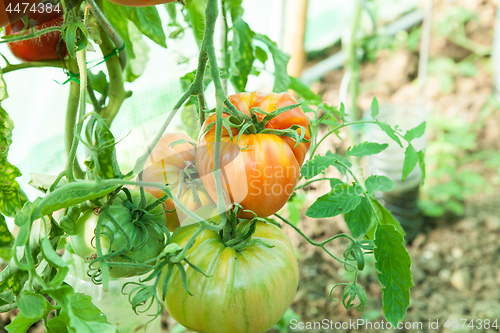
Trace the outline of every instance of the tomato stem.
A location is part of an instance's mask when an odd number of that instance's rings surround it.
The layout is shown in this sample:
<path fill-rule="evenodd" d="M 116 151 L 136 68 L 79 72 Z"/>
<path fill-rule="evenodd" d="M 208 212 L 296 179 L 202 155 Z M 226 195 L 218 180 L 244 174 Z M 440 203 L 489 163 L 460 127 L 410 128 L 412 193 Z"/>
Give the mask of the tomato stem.
<path fill-rule="evenodd" d="M 75 132 L 75 128 L 79 105 L 80 97 L 80 85 L 76 82 L 70 80 L 70 90 L 69 94 L 66 114 L 65 135 L 65 141 L 66 151 L 69 159 L 71 155 L 72 147 L 74 143 Z M 85 176 L 85 174 L 81 168 L 75 155 L 73 165 L 73 170 L 75 178 L 79 179 L 83 179 Z M 68 70 L 74 73 L 78 71 L 78 65 L 75 59 L 70 58 L 67 65 L 68 66 Z"/>
<path fill-rule="evenodd" d="M 124 43 L 122 39 L 115 29 L 111 24 L 102 11 L 98 4 L 93 0 L 86 0 L 88 4 L 90 4 L 94 16 L 104 32 L 108 35 L 118 50 L 122 50 L 119 52 L 119 56 L 120 64 L 123 71 L 126 68 L 127 62 L 127 52 L 124 47 Z"/>
<path fill-rule="evenodd" d="M 43 61 L 25 62 L 17 64 L 8 64 L 2 69 L 2 73 L 4 74 L 18 70 L 22 69 L 33 68 L 47 67 L 60 68 L 64 68 L 64 63 L 60 60 L 55 60 L 51 61 Z"/>
<path fill-rule="evenodd" d="M 81 133 L 86 106 L 87 73 L 86 56 L 85 49 L 76 53 L 80 76 L 79 108 L 79 112 L 77 124 L 77 129 L 76 133 Z M 73 135 L 73 138 L 69 155 L 66 167 L 67 173 L 67 177 L 69 182 L 75 182 L 74 171 L 74 165 L 76 162 L 76 154 L 79 140 L 77 135 Z"/>

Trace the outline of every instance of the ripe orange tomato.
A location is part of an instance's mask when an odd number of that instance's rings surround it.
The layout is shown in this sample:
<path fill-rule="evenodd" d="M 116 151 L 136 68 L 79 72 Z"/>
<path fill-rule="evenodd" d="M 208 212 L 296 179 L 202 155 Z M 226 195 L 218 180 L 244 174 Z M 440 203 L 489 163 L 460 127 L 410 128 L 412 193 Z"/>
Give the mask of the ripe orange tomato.
<path fill-rule="evenodd" d="M 300 144 L 295 148 L 296 143 L 293 138 L 266 133 L 248 134 L 244 132 L 236 143 L 239 131 L 232 127 L 233 140 L 224 127 L 222 131 L 221 156 L 222 185 L 228 204 L 238 203 L 246 210 L 250 210 L 260 217 L 266 217 L 275 213 L 284 206 L 291 195 L 300 177 L 300 169 L 310 145 L 309 141 Z M 212 174 L 214 159 L 215 125 L 206 131 L 208 127 L 215 123 L 216 115 L 211 115 L 204 123 L 202 133 L 198 141 L 197 166 L 202 180 L 208 193 L 215 202 L 217 198 L 215 180 Z M 267 113 L 279 108 L 297 103 L 289 93 L 254 93 L 241 93 L 228 97 L 232 104 L 240 111 L 248 115 L 251 108 L 258 107 Z M 301 125 L 305 131 L 305 138 L 310 140 L 309 121 L 300 107 L 296 107 L 275 117 L 266 124 L 265 129 L 287 129 L 294 125 Z M 244 211 L 239 217 L 246 218 L 252 218 L 253 214 Z M 259 122 L 266 115 L 256 112 Z M 225 113 L 222 117 L 230 117 Z"/>
<path fill-rule="evenodd" d="M 113 3 L 126 6 L 137 7 L 153 6 L 161 4 L 169 3 L 177 1 L 178 0 L 107 0 Z"/>
<path fill-rule="evenodd" d="M 180 183 L 181 171 L 189 165 L 193 165 L 195 161 L 195 155 L 194 140 L 185 134 L 177 133 L 166 133 L 160 140 L 149 156 L 143 174 L 143 181 L 148 182 L 155 182 L 169 185 L 171 190 L 174 195 L 178 195 L 178 191 Z M 186 177 L 183 179 L 182 192 L 179 197 L 180 201 L 193 212 L 202 206 L 213 203 L 201 184 L 197 186 Z M 172 199 L 167 199 L 164 203 L 164 207 L 167 220 L 166 227 L 172 232 L 179 227 L 180 223 L 186 218 L 186 214 L 176 207 Z M 153 187 L 145 187 L 145 191 L 151 193 L 154 197 L 159 198 L 164 196 L 165 192 L 160 189 Z M 172 144 L 179 140 L 184 140 L 192 142 L 192 144 L 188 143 Z M 194 190 L 197 194 L 199 201 L 196 200 Z"/>

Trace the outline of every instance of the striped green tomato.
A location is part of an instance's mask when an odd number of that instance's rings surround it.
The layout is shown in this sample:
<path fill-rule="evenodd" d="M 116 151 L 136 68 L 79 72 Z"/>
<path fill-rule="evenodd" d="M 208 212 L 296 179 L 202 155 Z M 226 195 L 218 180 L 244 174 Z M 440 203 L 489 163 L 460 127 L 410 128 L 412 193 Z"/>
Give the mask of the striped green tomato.
<path fill-rule="evenodd" d="M 180 270 L 174 269 L 168 284 L 165 301 L 166 307 L 171 316 L 185 327 L 197 332 L 212 333 L 254 333 L 265 332 L 280 319 L 291 303 L 298 286 L 298 265 L 290 240 L 280 228 L 270 223 L 257 222 L 256 229 L 251 240 L 260 240 L 238 251 L 224 244 L 218 233 L 206 230 L 197 237 L 195 243 L 189 250 L 186 258 L 209 276 L 207 277 L 186 265 L 187 283 L 193 296 L 189 295 L 183 286 Z M 199 223 L 176 229 L 171 240 L 183 247 L 198 228 Z M 248 228 L 250 222 L 245 221 L 238 223 L 238 230 Z M 166 274 L 165 267 L 162 275 Z"/>

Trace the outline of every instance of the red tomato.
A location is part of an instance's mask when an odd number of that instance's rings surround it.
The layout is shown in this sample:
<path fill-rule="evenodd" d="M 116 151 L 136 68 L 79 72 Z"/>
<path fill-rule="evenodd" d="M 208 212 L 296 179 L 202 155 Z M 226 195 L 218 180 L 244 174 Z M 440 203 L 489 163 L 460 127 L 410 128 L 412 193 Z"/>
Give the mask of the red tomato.
<path fill-rule="evenodd" d="M 236 140 L 239 133 L 237 129 L 232 128 L 233 140 L 227 130 L 223 128 L 222 133 L 221 156 L 222 184 L 224 192 L 230 203 L 238 203 L 246 210 L 250 210 L 260 217 L 266 217 L 275 213 L 282 208 L 292 194 L 300 176 L 300 168 L 311 143 L 301 143 L 295 148 L 295 141 L 288 137 L 265 133 L 249 134 L 242 134 L 238 142 Z M 215 123 L 216 115 L 211 115 L 204 123 L 202 134 L 198 141 L 197 166 L 206 189 L 213 200 L 217 200 L 215 181 L 212 174 L 214 159 L 215 125 L 205 132 L 208 126 Z M 263 111 L 268 113 L 285 106 L 298 103 L 287 93 L 255 93 L 240 93 L 229 97 L 230 102 L 243 113 L 250 115 L 249 110 L 253 107 L 260 107 Z M 305 138 L 309 140 L 310 136 L 308 127 L 309 121 L 299 106 L 281 114 L 268 122 L 265 128 L 270 129 L 286 129 L 294 125 L 300 125 L 306 130 Z M 252 218 L 253 214 L 247 212 L 240 214 L 241 218 Z M 259 121 L 266 115 L 257 113 Z M 223 117 L 230 117 L 225 113 Z"/>
<path fill-rule="evenodd" d="M 109 1 L 116 4 L 121 5 L 134 7 L 138 7 L 153 6 L 161 4 L 169 3 L 177 1 L 178 0 L 107 0 Z"/>
<path fill-rule="evenodd" d="M 31 39 L 17 42 L 8 43 L 8 45 L 14 55 L 21 60 L 26 61 L 38 61 L 57 60 L 67 55 L 67 50 L 63 41 L 61 43 L 60 32 L 55 31 L 43 35 L 35 39 Z M 63 23 L 63 17 L 58 12 L 46 13 L 41 14 L 37 12 L 28 14 L 29 21 L 33 20 L 35 23 L 35 31 L 43 30 L 43 29 L 54 26 L 61 26 Z M 22 19 L 5 28 L 5 34 L 10 35 L 17 34 L 25 28 Z M 37 22 L 46 22 L 42 24 L 37 24 Z M 59 48 L 61 52 L 57 52 Z"/>

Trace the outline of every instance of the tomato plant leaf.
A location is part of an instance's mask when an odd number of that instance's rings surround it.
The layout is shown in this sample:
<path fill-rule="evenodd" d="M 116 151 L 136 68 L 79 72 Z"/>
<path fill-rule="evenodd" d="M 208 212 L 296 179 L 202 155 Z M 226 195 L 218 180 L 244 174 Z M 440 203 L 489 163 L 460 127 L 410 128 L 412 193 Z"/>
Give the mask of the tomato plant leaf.
<path fill-rule="evenodd" d="M 2 101 L 8 98 L 9 96 L 7 90 L 7 86 L 5 81 L 3 78 L 3 74 L 1 70 L 0 71 L 0 101 Z M 2 150 L 1 147 L 1 142 L 0 144 L 0 155 Z M 0 136 L 1 137 L 2 137 L 1 133 Z"/>
<path fill-rule="evenodd" d="M 51 311 L 52 307 L 50 303 L 40 294 L 25 290 L 21 295 L 18 300 L 18 306 L 21 313 L 28 319 L 34 319 L 39 320 L 46 316 L 49 313 L 46 311 Z"/>
<path fill-rule="evenodd" d="M 403 147 L 401 142 L 399 138 L 395 133 L 395 132 L 390 125 L 377 121 L 377 124 L 380 128 L 382 130 L 393 140 L 399 145 L 402 147 Z"/>
<path fill-rule="evenodd" d="M 187 9 L 185 19 L 188 23 L 193 31 L 196 41 L 200 47 L 203 40 L 205 28 L 205 12 L 207 1 L 191 0 L 186 0 L 186 4 L 185 9 Z"/>
<path fill-rule="evenodd" d="M 126 18 L 132 22 L 140 31 L 143 34 L 157 44 L 167 49 L 166 41 L 166 37 L 163 29 L 161 20 L 158 12 L 155 6 L 137 7 L 121 6 L 121 12 L 125 15 L 121 19 Z M 118 5 L 112 5 L 116 7 Z"/>
<path fill-rule="evenodd" d="M 324 156 L 318 155 L 314 156 L 314 158 L 309 160 L 302 166 L 301 171 L 302 175 L 307 179 L 310 179 L 318 175 L 324 171 L 331 166 L 335 166 L 338 170 L 344 174 L 346 172 L 345 168 L 337 163 L 338 160 L 348 167 L 352 164 L 344 157 L 340 155 L 331 153 L 329 150 Z"/>
<path fill-rule="evenodd" d="M 370 142 L 364 142 L 347 149 L 346 154 L 347 157 L 353 156 L 360 157 L 377 154 L 381 152 L 387 148 L 389 144 L 382 144 Z"/>
<path fill-rule="evenodd" d="M 232 29 L 233 33 L 233 38 L 231 42 L 230 72 L 231 76 L 231 81 L 233 85 L 238 92 L 244 91 L 248 80 L 248 76 L 252 69 L 255 58 L 252 41 L 255 34 L 241 17 L 240 17 L 234 21 Z"/>
<path fill-rule="evenodd" d="M 379 220 L 380 220 L 380 224 L 389 225 L 393 225 L 396 229 L 398 231 L 404 236 L 406 234 L 404 230 L 397 219 L 392 215 L 390 211 L 385 208 L 378 200 L 371 198 L 371 201 L 375 209 L 375 213 L 376 213 Z M 378 224 L 373 224 L 373 228 L 372 228 L 366 233 L 371 240 L 375 237 L 375 229 Z"/>
<path fill-rule="evenodd" d="M 129 38 L 131 43 L 128 48 L 133 50 L 135 57 L 128 59 L 127 65 L 125 71 L 125 80 L 128 82 L 132 82 L 136 79 L 142 75 L 145 70 L 147 63 L 149 59 L 149 54 L 150 48 L 144 41 L 141 33 L 137 27 L 133 23 L 129 22 L 128 31 L 129 29 Z"/>
<path fill-rule="evenodd" d="M 84 182 L 82 181 L 68 184 L 52 192 L 38 202 L 34 210 L 33 215 L 34 219 L 44 215 L 48 215 L 60 209 L 67 208 L 71 206 L 79 204 L 85 201 L 100 198 L 110 193 L 119 186 L 107 184 L 101 182 L 89 181 Z"/>
<path fill-rule="evenodd" d="M 31 326 L 41 318 L 29 318 L 25 317 L 21 311 L 7 327 L 6 325 L 5 330 L 9 333 L 19 333 L 26 332 L 30 326 Z"/>
<path fill-rule="evenodd" d="M 268 60 L 268 56 L 267 52 L 263 50 L 263 49 L 258 46 L 256 46 L 255 49 L 255 53 L 256 57 L 261 63 L 265 65 L 266 61 Z"/>
<path fill-rule="evenodd" d="M 339 184 L 330 192 L 318 198 L 306 211 L 306 215 L 312 218 L 325 218 L 332 217 L 349 212 L 356 208 L 360 204 L 361 200 L 360 196 L 361 192 L 358 187 L 345 184 Z"/>
<path fill-rule="evenodd" d="M 242 0 L 223 0 L 223 4 L 224 4 L 226 10 L 231 14 L 231 18 L 233 22 L 235 21 L 243 15 L 244 11 L 242 4 Z"/>
<path fill-rule="evenodd" d="M 371 114 L 374 120 L 376 118 L 379 112 L 379 107 L 378 100 L 374 97 L 372 101 L 371 108 Z"/>
<path fill-rule="evenodd" d="M 44 238 L 41 243 L 41 248 L 43 256 L 48 263 L 53 266 L 57 268 L 57 272 L 48 284 L 49 286 L 56 287 L 60 286 L 63 282 L 69 270 L 68 266 L 61 258 L 56 252 L 53 248 L 51 243 L 48 238 Z"/>
<path fill-rule="evenodd" d="M 363 196 L 361 199 L 360 203 L 356 208 L 349 212 L 345 214 L 345 221 L 351 233 L 354 238 L 358 238 L 366 234 L 372 224 L 372 220 L 373 210 L 367 198 Z"/>
<path fill-rule="evenodd" d="M 57 179 L 59 177 L 52 175 L 47 175 L 36 173 L 31 173 L 31 178 L 28 184 L 32 186 L 34 188 L 44 193 L 46 193 Z M 57 185 L 56 188 L 58 188 L 62 186 L 67 183 L 66 179 L 61 179 Z"/>
<path fill-rule="evenodd" d="M 307 104 L 312 104 L 317 105 L 321 103 L 321 98 L 310 89 L 309 86 L 302 82 L 300 79 L 290 76 L 290 85 L 289 89 L 291 89 L 295 91 L 300 97 L 304 98 Z"/>
<path fill-rule="evenodd" d="M 275 74 L 274 72 L 275 80 L 273 90 L 273 92 L 285 92 L 290 85 L 291 81 L 287 71 L 287 67 L 290 56 L 282 51 L 277 47 L 275 42 L 271 41 L 268 37 L 263 35 L 257 34 L 254 38 L 260 41 L 267 45 L 272 56 L 275 68 Z"/>
<path fill-rule="evenodd" d="M 404 245 L 403 235 L 391 225 L 383 224 L 379 224 L 376 229 L 374 242 L 375 244 L 374 255 L 376 260 L 375 267 L 379 273 L 377 277 L 382 286 L 383 298 L 383 309 L 385 318 L 395 326 L 404 319 L 410 300 L 410 289 L 413 285 L 411 270 L 411 259 Z"/>
<path fill-rule="evenodd" d="M 8 261 L 10 258 L 12 253 L 11 248 L 14 242 L 14 238 L 10 231 L 9 230 L 4 217 L 1 213 L 0 216 L 0 256 L 3 260 Z"/>
<path fill-rule="evenodd" d="M 416 127 L 412 129 L 408 130 L 404 136 L 407 141 L 410 142 L 415 139 L 418 138 L 422 137 L 425 133 L 426 126 L 426 122 L 425 121 Z"/>
<path fill-rule="evenodd" d="M 27 279 L 28 273 L 27 271 L 19 270 L 8 278 L 3 281 L 0 281 L 0 292 L 4 292 L 8 290 L 12 290 L 13 294 L 17 296 L 21 292 L 22 284 L 25 279 Z M 7 269 L 9 268 L 4 268 Z"/>
<path fill-rule="evenodd" d="M 67 284 L 55 289 L 42 290 L 57 301 L 57 304 L 61 306 L 61 312 L 57 318 L 61 318 L 51 324 L 58 328 L 62 327 L 62 323 L 65 323 L 68 328 L 73 332 L 80 333 L 116 333 L 118 328 L 108 322 L 106 317 L 91 301 L 91 297 L 80 293 L 75 293 L 72 287 Z"/>
<path fill-rule="evenodd" d="M 26 199 L 22 193 L 16 178 L 22 175 L 19 169 L 8 162 L 7 157 L 10 146 L 12 142 L 12 131 L 14 127 L 14 123 L 6 111 L 0 106 L 0 212 L 6 216 L 10 217 L 14 217 L 17 212 L 21 209 Z"/>
<path fill-rule="evenodd" d="M 407 148 L 405 152 L 405 157 L 403 166 L 402 179 L 403 182 L 413 170 L 417 164 L 419 160 L 419 156 L 412 145 L 410 144 Z"/>
<path fill-rule="evenodd" d="M 378 191 L 388 192 L 393 190 L 394 188 L 394 183 L 392 180 L 385 176 L 379 175 L 372 175 L 367 178 L 365 182 L 365 187 L 369 195 L 371 195 Z"/>
<path fill-rule="evenodd" d="M 4 247 L 8 247 L 12 245 L 13 243 L 14 238 L 7 226 L 6 221 L 3 215 L 0 214 L 0 248 Z"/>

